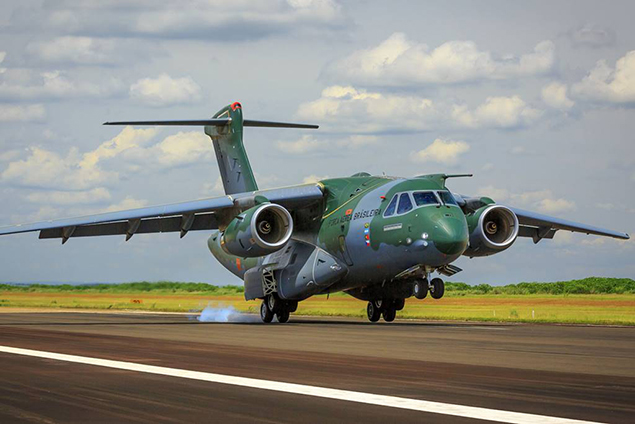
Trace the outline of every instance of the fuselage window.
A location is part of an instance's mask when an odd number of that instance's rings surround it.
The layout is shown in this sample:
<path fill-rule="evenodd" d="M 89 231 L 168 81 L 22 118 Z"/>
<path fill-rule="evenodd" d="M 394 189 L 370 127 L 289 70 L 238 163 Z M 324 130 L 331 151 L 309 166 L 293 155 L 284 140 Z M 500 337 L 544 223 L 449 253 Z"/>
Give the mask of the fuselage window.
<path fill-rule="evenodd" d="M 414 208 L 413 207 L 412 202 L 408 193 L 402 193 L 400 196 L 399 205 L 397 209 L 397 213 L 400 214 L 405 213 L 409 211 Z"/>
<path fill-rule="evenodd" d="M 436 196 L 433 192 L 415 192 L 413 194 L 414 200 L 417 206 L 434 205 L 438 205 L 439 203 Z"/>
<path fill-rule="evenodd" d="M 385 217 L 390 216 L 392 216 L 395 212 L 396 207 L 398 198 L 398 195 L 394 195 L 391 201 L 385 211 L 384 215 Z"/>
<path fill-rule="evenodd" d="M 438 193 L 440 196 L 442 200 L 445 205 L 458 205 L 456 201 L 452 195 L 449 191 L 439 191 Z"/>

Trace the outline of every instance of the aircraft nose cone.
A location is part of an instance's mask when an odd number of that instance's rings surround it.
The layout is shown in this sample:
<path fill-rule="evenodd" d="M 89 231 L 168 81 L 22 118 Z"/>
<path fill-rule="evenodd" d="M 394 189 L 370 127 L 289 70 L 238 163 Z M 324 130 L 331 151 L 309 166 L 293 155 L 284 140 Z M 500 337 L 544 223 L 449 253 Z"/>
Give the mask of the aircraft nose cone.
<path fill-rule="evenodd" d="M 448 218 L 437 223 L 438 227 L 435 236 L 434 242 L 436 247 L 440 252 L 449 256 L 461 255 L 466 249 L 468 244 L 468 232 L 466 222 L 455 218 Z"/>

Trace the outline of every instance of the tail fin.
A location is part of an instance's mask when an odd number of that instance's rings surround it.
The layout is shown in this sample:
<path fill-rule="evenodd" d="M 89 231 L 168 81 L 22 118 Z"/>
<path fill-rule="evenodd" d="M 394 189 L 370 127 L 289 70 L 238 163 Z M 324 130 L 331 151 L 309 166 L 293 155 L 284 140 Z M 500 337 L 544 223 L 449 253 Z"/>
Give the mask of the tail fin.
<path fill-rule="evenodd" d="M 205 133 L 212 139 L 224 188 L 226 194 L 232 194 L 259 190 L 243 144 L 243 127 L 247 126 L 256 127 L 294 128 L 318 129 L 318 125 L 312 125 L 252 120 L 243 120 L 241 103 L 236 102 L 225 107 L 216 113 L 212 119 L 200 120 L 143 121 L 129 121 L 107 122 L 103 125 L 165 125 L 188 126 L 204 126 Z"/>
<path fill-rule="evenodd" d="M 241 104 L 237 102 L 223 108 L 213 116 L 214 119 L 229 118 L 231 122 L 227 125 L 221 126 L 205 126 L 205 132 L 212 140 L 216 155 L 222 181 L 224 188 L 226 194 L 254 191 L 258 190 L 257 184 L 243 143 L 243 120 Z"/>

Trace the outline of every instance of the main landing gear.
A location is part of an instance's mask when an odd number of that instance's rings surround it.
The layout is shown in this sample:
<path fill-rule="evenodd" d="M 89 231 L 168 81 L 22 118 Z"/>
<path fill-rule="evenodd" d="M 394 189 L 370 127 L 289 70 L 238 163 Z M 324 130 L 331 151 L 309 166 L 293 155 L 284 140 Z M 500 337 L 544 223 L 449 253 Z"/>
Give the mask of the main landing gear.
<path fill-rule="evenodd" d="M 272 322 L 274 315 L 275 315 L 279 323 L 284 323 L 288 322 L 291 313 L 296 311 L 298 303 L 297 301 L 293 301 L 283 300 L 278 297 L 276 293 L 268 294 L 261 304 L 260 311 L 260 315 L 263 322 L 268 323 Z"/>
<path fill-rule="evenodd" d="M 381 299 L 379 300 L 369 301 L 367 305 L 367 313 L 368 319 L 372 322 L 377 322 L 382 316 L 386 322 L 393 322 L 396 316 L 396 312 L 403 309 L 405 305 L 405 299 Z"/>
<path fill-rule="evenodd" d="M 396 316 L 396 312 L 402 310 L 405 305 L 405 298 L 397 299 L 380 299 L 369 301 L 367 305 L 367 316 L 370 322 L 377 322 L 382 317 L 387 322 L 392 322 Z M 416 299 L 426 299 L 428 292 L 433 299 L 439 299 L 443 297 L 445 289 L 443 280 L 439 278 L 435 278 L 428 282 L 426 278 L 414 280 L 412 287 L 412 294 Z"/>

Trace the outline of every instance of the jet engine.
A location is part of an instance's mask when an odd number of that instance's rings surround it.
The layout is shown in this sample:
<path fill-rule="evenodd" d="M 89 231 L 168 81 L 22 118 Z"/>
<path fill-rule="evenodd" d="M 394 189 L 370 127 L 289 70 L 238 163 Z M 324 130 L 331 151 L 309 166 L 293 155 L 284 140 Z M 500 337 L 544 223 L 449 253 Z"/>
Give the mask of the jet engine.
<path fill-rule="evenodd" d="M 519 229 L 519 222 L 517 217 L 513 211 L 503 205 L 490 204 L 477 209 L 474 213 L 467 216 L 468 225 L 470 234 L 469 239 L 469 247 L 463 254 L 470 257 L 488 256 L 502 251 L 510 247 L 515 241 L 518 235 Z"/>
<path fill-rule="evenodd" d="M 282 206 L 270 203 L 264 203 L 253 207 L 235 217 L 226 228 L 221 239 L 221 246 L 227 253 L 241 257 L 255 257 L 264 256 L 281 249 L 289 240 L 293 231 L 293 221 L 289 212 Z"/>

